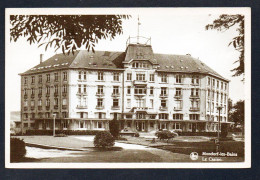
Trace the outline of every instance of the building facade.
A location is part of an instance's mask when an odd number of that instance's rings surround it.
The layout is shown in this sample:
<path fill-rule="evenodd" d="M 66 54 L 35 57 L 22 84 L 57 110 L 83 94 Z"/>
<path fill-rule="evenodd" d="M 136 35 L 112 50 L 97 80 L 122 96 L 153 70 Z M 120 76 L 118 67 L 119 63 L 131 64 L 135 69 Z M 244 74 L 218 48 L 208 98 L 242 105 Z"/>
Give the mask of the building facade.
<path fill-rule="evenodd" d="M 126 52 L 119 52 L 97 51 L 95 53 L 82 50 L 69 55 L 57 54 L 45 61 L 40 60 L 40 64 L 21 74 L 21 115 L 23 131 L 28 129 L 53 130 L 53 122 L 55 116 L 55 128 L 62 130 L 107 130 L 109 127 L 109 121 L 115 118 L 120 122 L 120 129 L 126 128 L 136 131 L 154 131 L 160 129 L 200 132 L 208 132 L 217 131 L 218 127 L 218 123 L 219 113 L 216 107 L 221 106 L 220 119 L 221 123 L 227 123 L 228 87 L 228 80 L 224 78 L 199 60 L 194 58 L 189 55 L 176 55 L 158 54 L 154 53 L 149 38 L 146 44 L 134 43 L 127 43 Z"/>

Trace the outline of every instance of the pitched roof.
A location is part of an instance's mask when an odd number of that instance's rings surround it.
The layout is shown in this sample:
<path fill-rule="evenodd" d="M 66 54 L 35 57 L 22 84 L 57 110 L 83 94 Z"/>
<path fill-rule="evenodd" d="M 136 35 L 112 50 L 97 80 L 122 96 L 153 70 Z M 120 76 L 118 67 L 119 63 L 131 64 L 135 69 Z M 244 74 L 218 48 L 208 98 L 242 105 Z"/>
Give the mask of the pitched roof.
<path fill-rule="evenodd" d="M 153 54 L 151 46 L 141 46 L 141 51 L 137 50 L 136 46 L 129 45 L 126 51 L 126 52 L 97 51 L 93 52 L 85 50 L 77 51 L 73 54 L 68 55 L 58 54 L 55 55 L 22 74 L 28 74 L 32 73 L 43 72 L 57 69 L 70 68 L 77 68 L 100 69 L 114 69 L 123 70 L 123 62 L 128 62 L 132 59 L 136 59 L 135 54 L 140 52 L 144 55 L 144 59 L 149 59 L 153 63 L 158 63 L 159 65 L 157 71 L 173 72 L 194 73 L 200 73 L 209 74 L 215 76 L 224 80 L 229 81 L 223 77 L 200 60 L 194 58 L 189 55 L 180 55 L 158 54 Z"/>

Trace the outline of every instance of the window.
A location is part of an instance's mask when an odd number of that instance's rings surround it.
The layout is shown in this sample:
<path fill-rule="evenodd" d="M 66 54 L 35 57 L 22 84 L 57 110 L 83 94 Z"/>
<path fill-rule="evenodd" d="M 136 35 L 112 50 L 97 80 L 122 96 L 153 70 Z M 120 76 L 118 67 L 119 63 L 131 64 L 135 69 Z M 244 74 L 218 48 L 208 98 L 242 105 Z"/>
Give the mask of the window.
<path fill-rule="evenodd" d="M 38 106 L 42 106 L 42 100 L 40 98 L 38 101 Z"/>
<path fill-rule="evenodd" d="M 87 88 L 86 90 L 87 86 L 88 85 L 83 85 L 83 92 L 86 93 L 87 92 Z"/>
<path fill-rule="evenodd" d="M 176 75 L 176 83 L 183 83 L 183 76 L 181 75 Z"/>
<path fill-rule="evenodd" d="M 190 116 L 189 114 L 190 120 L 199 120 L 199 114 L 190 114 Z"/>
<path fill-rule="evenodd" d="M 131 81 L 132 79 L 132 73 L 127 73 L 127 80 Z"/>
<path fill-rule="evenodd" d="M 24 116 L 27 120 L 28 117 L 28 113 L 25 113 Z"/>
<path fill-rule="evenodd" d="M 49 82 L 50 82 L 50 74 L 47 74 L 46 77 L 46 81 Z"/>
<path fill-rule="evenodd" d="M 38 81 L 41 85 L 42 81 L 42 75 L 39 75 L 38 77 L 39 81 Z"/>
<path fill-rule="evenodd" d="M 210 85 L 211 80 L 209 76 L 208 79 L 208 85 Z"/>
<path fill-rule="evenodd" d="M 146 87 L 135 87 L 135 94 L 146 94 Z"/>
<path fill-rule="evenodd" d="M 24 127 L 27 128 L 28 127 L 28 123 L 24 123 Z"/>
<path fill-rule="evenodd" d="M 87 98 L 85 96 L 83 99 L 83 106 L 85 106 L 86 108 L 87 104 Z"/>
<path fill-rule="evenodd" d="M 78 88 L 78 93 L 81 93 L 81 85 L 79 83 Z"/>
<path fill-rule="evenodd" d="M 39 87 L 39 93 L 41 96 L 42 92 L 42 87 Z"/>
<path fill-rule="evenodd" d="M 99 107 L 103 107 L 103 99 L 99 98 L 97 100 L 97 106 Z"/>
<path fill-rule="evenodd" d="M 136 80 L 141 81 L 145 81 L 145 74 L 137 74 L 136 76 Z"/>
<path fill-rule="evenodd" d="M 197 84 L 198 86 L 199 82 L 199 76 L 192 76 L 191 83 L 193 84 Z"/>
<path fill-rule="evenodd" d="M 173 123 L 173 129 L 181 129 L 181 124 L 179 123 Z"/>
<path fill-rule="evenodd" d="M 132 65 L 133 68 L 137 68 L 141 67 L 141 63 L 136 62 L 135 61 Z"/>
<path fill-rule="evenodd" d="M 131 94 L 131 86 L 127 86 L 127 94 Z"/>
<path fill-rule="evenodd" d="M 219 93 L 217 91 L 217 95 L 216 99 L 218 102 L 219 98 Z"/>
<path fill-rule="evenodd" d="M 167 100 L 163 100 L 165 99 L 161 100 L 161 107 L 165 107 L 163 108 L 167 107 Z"/>
<path fill-rule="evenodd" d="M 24 89 L 24 95 L 27 95 L 27 89 Z"/>
<path fill-rule="evenodd" d="M 181 96 L 182 94 L 182 89 L 180 88 L 176 88 L 176 92 L 175 96 Z"/>
<path fill-rule="evenodd" d="M 154 74 L 150 74 L 150 81 L 153 82 L 154 82 L 154 76 L 155 78 Z"/>
<path fill-rule="evenodd" d="M 46 99 L 46 106 L 50 106 L 50 99 Z"/>
<path fill-rule="evenodd" d="M 84 112 L 80 112 L 80 118 L 84 118 Z"/>
<path fill-rule="evenodd" d="M 131 99 L 127 99 L 127 108 L 131 108 Z"/>
<path fill-rule="evenodd" d="M 150 87 L 150 95 L 153 95 L 154 93 L 154 87 Z"/>
<path fill-rule="evenodd" d="M 137 103 L 136 107 L 142 108 L 145 107 L 145 99 L 137 99 L 136 102 Z"/>
<path fill-rule="evenodd" d="M 210 102 L 208 100 L 207 105 L 207 110 L 209 113 L 210 109 Z"/>
<path fill-rule="evenodd" d="M 97 122 L 97 128 L 102 128 L 102 124 L 104 123 L 100 122 Z"/>
<path fill-rule="evenodd" d="M 160 113 L 159 115 L 159 119 L 168 119 L 168 114 L 166 113 Z"/>
<path fill-rule="evenodd" d="M 24 102 L 24 106 L 28 106 L 28 101 L 26 99 Z"/>
<path fill-rule="evenodd" d="M 35 76 L 32 76 L 31 79 L 31 84 L 34 84 L 35 82 Z"/>
<path fill-rule="evenodd" d="M 224 105 L 224 114 L 226 114 L 226 105 Z"/>
<path fill-rule="evenodd" d="M 81 80 L 82 76 L 82 72 L 80 70 L 78 73 L 78 79 Z"/>
<path fill-rule="evenodd" d="M 119 86 L 113 86 L 113 94 L 117 94 L 118 96 L 119 92 Z"/>
<path fill-rule="evenodd" d="M 210 90 L 208 90 L 208 99 L 210 96 Z"/>
<path fill-rule="evenodd" d="M 191 96 L 199 96 L 199 89 L 195 88 L 197 89 L 193 88 L 191 90 Z"/>
<path fill-rule="evenodd" d="M 54 73 L 55 82 L 56 81 L 58 81 L 58 73 Z"/>
<path fill-rule="evenodd" d="M 67 93 L 67 85 L 63 85 L 62 87 L 62 91 L 63 93 Z"/>
<path fill-rule="evenodd" d="M 35 106 L 35 101 L 33 100 L 32 99 L 31 104 L 32 107 Z"/>
<path fill-rule="evenodd" d="M 221 100 L 220 98 L 222 104 L 223 100 L 223 94 L 221 92 Z"/>
<path fill-rule="evenodd" d="M 212 80 L 213 87 L 215 87 L 215 79 Z"/>
<path fill-rule="evenodd" d="M 35 93 L 35 89 L 33 88 L 31 88 L 31 95 L 34 95 Z"/>
<path fill-rule="evenodd" d="M 161 95 L 167 95 L 167 88 L 165 87 L 161 87 Z"/>
<path fill-rule="evenodd" d="M 199 101 L 191 101 L 191 108 L 199 108 Z"/>
<path fill-rule="evenodd" d="M 173 120 L 183 120 L 183 114 L 173 114 Z"/>
<path fill-rule="evenodd" d="M 28 81 L 27 77 L 24 77 L 24 84 L 27 85 Z"/>
<path fill-rule="evenodd" d="M 178 109 L 182 109 L 182 101 L 178 101 L 180 100 L 176 101 L 176 104 L 175 109 L 180 110 Z"/>
<path fill-rule="evenodd" d="M 227 90 L 227 83 L 225 83 L 224 90 Z"/>
<path fill-rule="evenodd" d="M 154 106 L 154 100 L 152 99 L 150 99 L 150 107 L 153 108 Z"/>
<path fill-rule="evenodd" d="M 104 76 L 103 78 L 104 73 L 102 72 L 98 72 L 98 80 L 104 80 Z"/>
<path fill-rule="evenodd" d="M 54 93 L 58 93 L 58 85 L 55 85 L 54 88 Z"/>
<path fill-rule="evenodd" d="M 113 99 L 113 107 L 119 107 L 119 99 Z"/>
<path fill-rule="evenodd" d="M 67 105 L 67 100 L 68 99 L 64 98 L 62 100 L 62 105 Z"/>
<path fill-rule="evenodd" d="M 50 86 L 46 86 L 46 94 L 50 94 Z"/>
<path fill-rule="evenodd" d="M 67 112 L 62 112 L 62 116 L 63 118 L 67 118 Z"/>
<path fill-rule="evenodd" d="M 115 81 L 119 81 L 119 73 L 113 73 L 113 80 Z"/>
<path fill-rule="evenodd" d="M 223 90 L 223 82 L 221 82 L 221 90 Z"/>
<path fill-rule="evenodd" d="M 84 74 L 84 80 L 86 80 L 87 76 L 87 72 L 85 70 L 83 74 Z"/>
<path fill-rule="evenodd" d="M 54 98 L 54 105 L 58 106 L 58 98 Z"/>
<path fill-rule="evenodd" d="M 211 112 L 214 112 L 214 102 L 212 103 Z"/>
<path fill-rule="evenodd" d="M 98 86 L 98 91 L 97 89 L 98 93 L 99 94 L 103 94 L 103 86 L 99 85 Z"/>
<path fill-rule="evenodd" d="M 138 119 L 145 119 L 145 114 L 143 113 L 138 113 L 136 114 L 137 118 Z"/>
<path fill-rule="evenodd" d="M 167 74 L 162 74 L 161 77 L 161 81 L 162 83 L 166 83 L 167 81 Z"/>
<path fill-rule="evenodd" d="M 217 81 L 217 88 L 219 88 L 219 81 Z"/>
<path fill-rule="evenodd" d="M 67 81 L 67 72 L 63 72 L 63 80 L 66 81 Z"/>
<path fill-rule="evenodd" d="M 35 113 L 32 113 L 31 116 L 33 120 L 35 117 Z"/>
<path fill-rule="evenodd" d="M 154 128 L 154 123 L 152 122 L 150 122 L 150 128 Z"/>

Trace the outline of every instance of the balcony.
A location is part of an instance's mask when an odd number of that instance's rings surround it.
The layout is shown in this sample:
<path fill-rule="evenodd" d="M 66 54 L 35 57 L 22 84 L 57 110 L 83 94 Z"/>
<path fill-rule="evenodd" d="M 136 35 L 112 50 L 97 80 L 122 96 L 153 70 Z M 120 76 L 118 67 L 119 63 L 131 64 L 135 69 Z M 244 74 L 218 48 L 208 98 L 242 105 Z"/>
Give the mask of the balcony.
<path fill-rule="evenodd" d="M 160 98 L 167 98 L 168 96 L 168 94 L 160 94 Z"/>
<path fill-rule="evenodd" d="M 190 95 L 190 98 L 195 99 L 200 98 L 199 95 Z"/>
<path fill-rule="evenodd" d="M 63 92 L 62 95 L 64 97 L 68 96 L 67 95 L 67 92 Z"/>
<path fill-rule="evenodd" d="M 48 93 L 47 92 L 46 97 L 50 97 L 50 94 Z"/>
<path fill-rule="evenodd" d="M 105 95 L 104 92 L 98 92 L 97 91 L 96 96 L 104 96 Z"/>
<path fill-rule="evenodd" d="M 87 109 L 87 105 L 77 105 L 77 109 Z"/>
<path fill-rule="evenodd" d="M 42 96 L 42 94 L 38 94 L 38 98 L 41 98 Z"/>
<path fill-rule="evenodd" d="M 54 95 L 56 98 L 58 96 L 58 92 L 55 92 Z"/>
<path fill-rule="evenodd" d="M 121 95 L 118 93 L 112 93 L 112 97 L 119 97 Z"/>
<path fill-rule="evenodd" d="M 133 108 L 137 111 L 144 111 L 148 110 L 148 107 L 135 107 Z"/>
<path fill-rule="evenodd" d="M 162 111 L 167 111 L 168 109 L 168 107 L 162 106 L 160 106 L 159 110 Z"/>
<path fill-rule="evenodd" d="M 200 111 L 200 108 L 198 107 L 190 107 L 190 111 Z"/>
<path fill-rule="evenodd" d="M 31 94 L 31 98 L 34 99 L 35 97 L 35 95 L 33 94 Z"/>
<path fill-rule="evenodd" d="M 58 105 L 54 105 L 54 109 L 58 109 Z"/>
<path fill-rule="evenodd" d="M 182 111 L 182 107 L 174 107 L 174 111 Z"/>
<path fill-rule="evenodd" d="M 111 106 L 111 109 L 114 110 L 119 110 L 120 108 L 120 106 Z"/>
<path fill-rule="evenodd" d="M 28 97 L 28 95 L 26 93 L 24 96 L 24 99 L 27 99 Z"/>
<path fill-rule="evenodd" d="M 104 106 L 96 106 L 96 109 L 100 110 L 104 109 Z"/>
<path fill-rule="evenodd" d="M 62 109 L 67 109 L 67 105 L 62 105 Z"/>
<path fill-rule="evenodd" d="M 28 107 L 24 107 L 24 111 L 27 111 L 28 109 Z"/>
<path fill-rule="evenodd" d="M 46 106 L 46 110 L 50 110 L 50 106 Z"/>
<path fill-rule="evenodd" d="M 147 85 L 147 81 L 145 80 L 134 80 L 133 83 L 135 85 Z"/>
<path fill-rule="evenodd" d="M 31 106 L 31 110 L 34 110 L 36 108 L 33 106 Z"/>
<path fill-rule="evenodd" d="M 38 106 L 38 110 L 41 111 L 42 110 L 42 106 Z"/>
<path fill-rule="evenodd" d="M 138 96 L 146 96 L 147 94 L 143 92 L 144 93 L 136 93 L 133 95 Z"/>
<path fill-rule="evenodd" d="M 182 94 L 175 94 L 174 98 L 179 99 L 183 98 L 182 97 Z"/>

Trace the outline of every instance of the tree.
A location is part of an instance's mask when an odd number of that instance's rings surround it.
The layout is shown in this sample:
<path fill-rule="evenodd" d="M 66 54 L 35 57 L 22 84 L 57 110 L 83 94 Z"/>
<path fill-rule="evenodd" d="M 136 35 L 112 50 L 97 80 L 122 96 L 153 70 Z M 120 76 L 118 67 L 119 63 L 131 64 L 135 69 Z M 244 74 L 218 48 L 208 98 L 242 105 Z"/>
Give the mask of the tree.
<path fill-rule="evenodd" d="M 115 117 L 113 120 L 109 122 L 109 130 L 112 135 L 114 138 L 118 138 L 119 134 L 119 130 L 120 132 L 119 128 L 119 124 L 118 119 L 117 121 Z"/>
<path fill-rule="evenodd" d="M 230 121 L 234 122 L 236 126 L 238 124 L 242 125 L 243 128 L 244 126 L 244 117 L 245 119 L 244 114 L 244 100 L 241 100 L 239 101 L 235 104 L 234 105 L 232 111 L 230 115 Z"/>
<path fill-rule="evenodd" d="M 221 14 L 218 19 L 214 20 L 212 24 L 210 24 L 206 25 L 206 30 L 213 29 L 215 29 L 219 31 L 225 31 L 229 29 L 233 26 L 237 24 L 239 28 L 235 29 L 238 31 L 238 36 L 234 37 L 230 43 L 228 44 L 230 45 L 232 44 L 235 49 L 240 53 L 239 59 L 234 62 L 235 63 L 239 63 L 239 65 L 235 68 L 230 71 L 234 72 L 233 76 L 237 76 L 244 75 L 244 16 L 239 14 L 235 15 L 233 15 Z"/>
<path fill-rule="evenodd" d="M 101 131 L 97 133 L 94 139 L 94 146 L 96 147 L 109 148 L 115 145 L 114 144 L 115 141 L 112 135 L 107 131 Z"/>
<path fill-rule="evenodd" d="M 22 36 L 26 37 L 30 44 L 35 43 L 39 44 L 39 47 L 45 44 L 45 51 L 49 47 L 54 46 L 56 52 L 61 47 L 63 54 L 73 52 L 77 49 L 83 47 L 89 51 L 90 49 L 94 52 L 95 45 L 99 40 L 108 38 L 113 39 L 118 34 L 122 34 L 122 19 L 127 19 L 131 16 L 127 15 L 11 15 L 10 18 L 11 27 L 10 32 L 10 40 L 15 42 Z"/>

